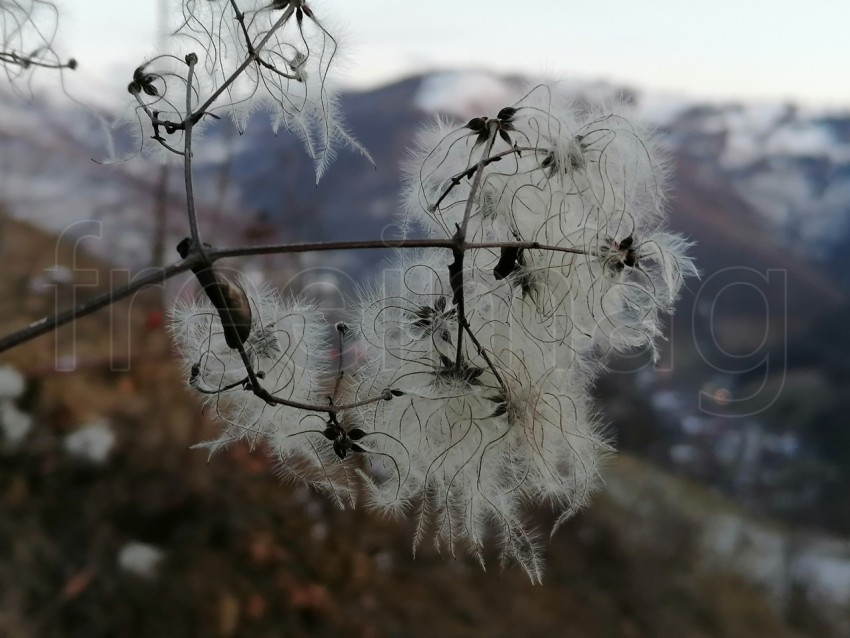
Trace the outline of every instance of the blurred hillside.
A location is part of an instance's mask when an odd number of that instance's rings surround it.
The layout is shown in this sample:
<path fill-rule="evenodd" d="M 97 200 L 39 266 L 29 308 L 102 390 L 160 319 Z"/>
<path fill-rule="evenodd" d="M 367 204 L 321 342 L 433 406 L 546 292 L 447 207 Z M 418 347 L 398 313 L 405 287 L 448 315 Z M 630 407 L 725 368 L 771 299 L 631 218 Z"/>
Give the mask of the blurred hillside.
<path fill-rule="evenodd" d="M 160 319 L 158 295 L 153 291 L 78 323 L 76 342 L 51 335 L 0 357 L 4 436 L 0 453 L 0 636 L 184 636 L 552 636 L 655 638 L 842 636 L 850 626 L 850 549 L 845 541 L 805 533 L 756 518 L 692 482 L 677 479 L 627 455 L 610 462 L 606 488 L 589 509 L 564 527 L 548 544 L 545 585 L 532 587 L 518 567 L 498 568 L 495 548 L 490 548 L 488 573 L 467 557 L 440 556 L 427 546 L 414 561 L 410 551 L 412 524 L 379 519 L 360 509 L 341 511 L 305 488 L 282 485 L 264 452 L 239 445 L 208 461 L 206 453 L 187 449 L 214 431 L 177 372 Z M 93 276 L 92 294 L 104 287 L 110 264 L 75 252 L 67 240 L 58 246 L 54 236 L 4 217 L 0 257 L 7 266 L 0 290 L 4 304 L 0 330 L 33 320 L 84 275 Z M 67 357 L 74 342 L 77 372 L 59 374 L 51 364 L 54 356 Z M 122 335 L 110 334 L 113 326 L 131 326 L 124 355 L 109 352 Z M 13 410 L 27 427 L 8 428 Z M 552 514 L 538 510 L 528 514 L 544 524 Z M 14 370 L 24 378 L 23 388 L 13 389 Z"/>

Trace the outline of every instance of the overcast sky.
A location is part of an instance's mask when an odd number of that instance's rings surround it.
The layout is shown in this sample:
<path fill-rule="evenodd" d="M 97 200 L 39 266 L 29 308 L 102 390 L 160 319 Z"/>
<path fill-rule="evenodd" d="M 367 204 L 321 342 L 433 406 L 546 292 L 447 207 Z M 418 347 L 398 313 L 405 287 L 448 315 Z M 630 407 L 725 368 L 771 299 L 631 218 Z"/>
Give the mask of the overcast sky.
<path fill-rule="evenodd" d="M 786 99 L 813 105 L 850 107 L 850 0 L 703 0 L 549 0 L 313 0 L 314 9 L 344 27 L 350 62 L 349 85 L 372 86 L 413 72 L 434 68 L 474 67 L 616 81 L 634 86 L 702 98 Z M 80 79 L 99 78 L 103 90 L 126 85 L 129 72 L 151 51 L 156 40 L 159 0 L 60 0 L 63 15 L 62 48 L 80 60 Z"/>

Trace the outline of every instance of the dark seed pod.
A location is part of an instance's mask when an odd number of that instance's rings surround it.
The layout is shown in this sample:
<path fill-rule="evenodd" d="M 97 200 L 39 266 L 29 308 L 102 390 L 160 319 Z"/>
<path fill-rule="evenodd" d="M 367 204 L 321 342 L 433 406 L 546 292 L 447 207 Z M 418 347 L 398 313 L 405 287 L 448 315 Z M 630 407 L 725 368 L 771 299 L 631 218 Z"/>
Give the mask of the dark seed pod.
<path fill-rule="evenodd" d="M 239 286 L 225 279 L 219 275 L 220 284 L 225 301 L 225 306 L 229 312 L 225 312 L 222 308 L 218 308 L 222 323 L 225 328 L 225 339 L 229 347 L 236 348 L 247 340 L 250 335 L 252 324 L 252 314 L 250 302 L 244 290 Z M 234 339 L 234 334 L 238 340 L 238 344 Z"/>
<path fill-rule="evenodd" d="M 222 276 L 211 266 L 197 268 L 193 270 L 209 299 L 218 312 L 223 328 L 226 344 L 233 349 L 237 349 L 249 338 L 252 326 L 252 313 L 249 299 L 241 287 L 229 281 Z"/>
<path fill-rule="evenodd" d="M 329 440 L 335 440 L 337 436 L 337 429 L 333 427 L 328 427 L 322 433 L 325 438 Z"/>
<path fill-rule="evenodd" d="M 466 377 L 470 383 L 475 384 L 479 383 L 478 379 L 484 372 L 483 368 L 471 367 L 466 372 Z"/>
<path fill-rule="evenodd" d="M 475 132 L 479 132 L 485 129 L 486 125 L 487 118 L 480 117 L 471 119 L 465 127 Z"/>
<path fill-rule="evenodd" d="M 493 275 L 496 280 L 502 280 L 513 272 L 517 266 L 517 260 L 519 256 L 520 249 L 515 247 L 502 247 L 499 261 L 493 269 Z"/>
<path fill-rule="evenodd" d="M 463 299 L 463 276 L 464 254 L 462 251 L 455 251 L 453 262 L 448 267 L 450 284 L 453 292 L 453 297 L 452 301 L 455 306 L 461 306 Z"/>
<path fill-rule="evenodd" d="M 366 436 L 366 432 L 359 428 L 352 428 L 348 433 L 349 438 L 353 441 L 360 440 Z"/>
<path fill-rule="evenodd" d="M 622 250 L 628 249 L 632 246 L 633 242 L 633 236 L 629 236 L 625 238 L 620 242 L 619 243 L 619 248 Z"/>
<path fill-rule="evenodd" d="M 505 415 L 507 413 L 508 407 L 506 403 L 500 403 L 497 407 L 495 411 L 491 415 L 491 417 L 497 417 Z"/>
<path fill-rule="evenodd" d="M 510 121 L 516 113 L 517 109 L 512 107 L 505 107 L 499 111 L 497 117 L 504 122 Z"/>
<path fill-rule="evenodd" d="M 405 392 L 395 389 L 391 389 L 390 391 L 391 395 L 395 396 L 396 397 L 404 396 Z"/>

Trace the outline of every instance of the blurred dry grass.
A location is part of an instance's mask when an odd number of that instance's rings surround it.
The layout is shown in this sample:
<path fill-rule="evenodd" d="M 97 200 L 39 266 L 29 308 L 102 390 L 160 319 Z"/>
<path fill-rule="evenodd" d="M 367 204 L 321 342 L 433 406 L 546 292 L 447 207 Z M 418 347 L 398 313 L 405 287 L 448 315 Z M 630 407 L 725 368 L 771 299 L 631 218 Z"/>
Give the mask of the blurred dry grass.
<path fill-rule="evenodd" d="M 550 541 L 544 586 L 532 587 L 516 567 L 500 571 L 493 551 L 485 574 L 471 559 L 440 556 L 428 547 L 412 561 L 410 523 L 385 521 L 361 510 L 341 511 L 304 488 L 281 485 L 263 452 L 237 446 L 207 462 L 206 453 L 187 449 L 214 431 L 177 373 L 163 329 L 157 324 L 158 296 L 153 292 L 112 309 L 113 337 L 108 312 L 89 317 L 76 324 L 77 362 L 82 369 L 72 374 L 53 372 L 55 348 L 69 345 L 70 328 L 33 342 L 0 357 L 28 374 L 29 387 L 20 405 L 35 416 L 35 428 L 21 444 L 0 449 L 0 637 L 257 636 L 539 636 L 663 638 L 828 636 L 808 614 L 796 617 L 797 631 L 774 611 L 764 594 L 735 576 L 699 568 L 689 520 L 667 510 L 657 538 L 636 544 L 628 535 L 631 513 L 605 494 Z M 0 331 L 8 331 L 52 310 L 54 298 L 33 291 L 32 276 L 74 257 L 70 245 L 54 250 L 55 239 L 20 223 L 0 218 L 0 300 Z M 62 448 L 62 435 L 99 416 L 109 419 L 117 435 L 117 446 L 105 465 L 87 464 L 69 457 Z M 119 569 L 115 558 L 121 546 L 133 540 L 158 546 L 165 556 L 156 576 L 148 580 Z M 127 371 L 109 371 L 109 342 L 116 337 L 129 339 L 134 357 Z M 107 265 L 77 254 L 77 267 L 97 269 L 104 283 Z M 626 459 L 614 466 L 622 479 L 642 466 Z"/>

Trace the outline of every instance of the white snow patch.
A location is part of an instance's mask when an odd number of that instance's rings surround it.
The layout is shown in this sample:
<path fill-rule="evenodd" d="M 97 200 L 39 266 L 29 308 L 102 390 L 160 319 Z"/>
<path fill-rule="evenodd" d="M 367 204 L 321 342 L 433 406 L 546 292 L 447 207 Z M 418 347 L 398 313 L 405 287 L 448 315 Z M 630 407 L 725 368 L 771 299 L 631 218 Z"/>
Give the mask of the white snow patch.
<path fill-rule="evenodd" d="M 809 157 L 825 157 L 835 162 L 850 161 L 850 146 L 840 144 L 828 130 L 822 126 L 814 123 L 795 122 L 787 126 L 780 127 L 767 139 L 764 150 L 767 155 L 779 155 Z"/>
<path fill-rule="evenodd" d="M 32 420 L 31 416 L 21 411 L 9 400 L 2 400 L 0 403 L 0 427 L 2 427 L 3 435 L 6 441 L 12 444 L 16 444 L 25 438 L 32 426 Z"/>
<path fill-rule="evenodd" d="M 641 92 L 637 98 L 634 110 L 635 116 L 640 120 L 656 126 L 666 126 L 672 123 L 687 110 L 695 106 L 694 102 L 678 95 L 658 93 Z"/>
<path fill-rule="evenodd" d="M 422 82 L 414 98 L 414 104 L 424 112 L 450 115 L 460 118 L 472 117 L 494 113 L 515 99 L 515 90 L 507 80 L 492 73 L 481 71 L 454 71 L 440 73 L 426 77 Z"/>
<path fill-rule="evenodd" d="M 131 573 L 145 578 L 149 578 L 155 575 L 158 566 L 164 556 L 164 552 L 155 546 L 137 541 L 133 541 L 124 545 L 120 550 L 118 554 L 117 561 L 120 568 Z"/>
<path fill-rule="evenodd" d="M 25 387 L 25 382 L 23 376 L 14 368 L 10 366 L 0 366 L 0 400 L 14 400 L 22 395 Z"/>
<path fill-rule="evenodd" d="M 115 436 L 108 423 L 104 421 L 97 421 L 70 434 L 65 437 L 64 445 L 67 452 L 74 457 L 100 465 L 106 461 L 115 444 Z"/>

